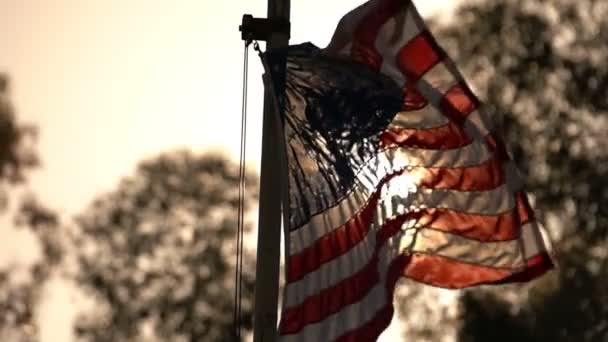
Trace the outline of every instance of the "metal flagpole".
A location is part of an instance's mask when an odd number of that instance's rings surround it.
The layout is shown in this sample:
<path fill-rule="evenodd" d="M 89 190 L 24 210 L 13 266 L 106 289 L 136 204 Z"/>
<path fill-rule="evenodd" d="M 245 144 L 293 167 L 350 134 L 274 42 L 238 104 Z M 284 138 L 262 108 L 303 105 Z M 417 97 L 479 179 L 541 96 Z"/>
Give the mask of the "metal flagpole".
<path fill-rule="evenodd" d="M 281 231 L 281 206 L 286 197 L 286 167 L 282 136 L 282 125 L 270 85 L 270 75 L 266 75 L 264 102 L 259 211 L 256 274 L 254 312 L 254 342 L 274 342 L 277 338 L 277 321 Z M 266 51 L 288 47 L 289 38 L 290 0 L 268 0 L 268 6 L 267 19 L 256 19 L 245 14 L 241 28 L 244 39 L 257 39 L 266 41 Z M 285 68 L 284 58 L 277 69 L 273 69 L 273 77 L 277 77 L 274 91 L 279 92 L 284 91 Z"/>

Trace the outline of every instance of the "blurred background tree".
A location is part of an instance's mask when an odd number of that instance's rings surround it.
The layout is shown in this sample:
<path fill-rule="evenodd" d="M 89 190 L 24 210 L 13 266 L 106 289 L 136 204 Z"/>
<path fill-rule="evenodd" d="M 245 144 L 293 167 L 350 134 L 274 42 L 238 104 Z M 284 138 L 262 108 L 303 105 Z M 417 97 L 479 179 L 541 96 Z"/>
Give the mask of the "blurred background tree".
<path fill-rule="evenodd" d="M 17 118 L 10 100 L 9 79 L 7 75 L 0 73 L 0 209 L 5 210 L 8 203 L 8 187 L 20 184 L 26 181 L 25 173 L 38 165 L 38 158 L 33 143 L 36 137 L 36 128 L 31 125 L 26 125 L 17 122 Z"/>
<path fill-rule="evenodd" d="M 606 95 L 608 83 L 608 2 L 601 0 L 493 0 L 465 4 L 448 25 L 433 24 L 432 28 L 439 41 L 457 63 L 480 97 L 494 121 L 500 123 L 508 145 L 533 197 L 536 207 L 543 214 L 559 269 L 530 284 L 473 289 L 460 292 L 457 314 L 435 309 L 438 323 L 416 328 L 420 318 L 414 312 L 420 308 L 410 306 L 408 297 L 401 298 L 401 312 L 406 321 L 406 336 L 423 336 L 425 340 L 439 341 L 445 334 L 440 327 L 456 328 L 458 341 L 608 341 L 608 250 L 606 239 L 608 228 L 608 116 L 608 99 Z M 420 292 L 419 286 L 407 283 L 411 293 Z M 425 302 L 427 308 L 439 305 L 437 300 Z"/>
<path fill-rule="evenodd" d="M 19 199 L 16 204 L 8 200 L 18 196 L 19 188 L 27 185 L 27 174 L 40 164 L 35 147 L 36 133 L 35 126 L 19 123 L 9 98 L 9 80 L 6 75 L 0 74 L 0 215 L 3 223 L 2 236 L 6 238 L 15 233 L 14 228 L 20 229 L 17 234 L 27 229 L 29 233 L 33 233 L 41 252 L 39 259 L 29 265 L 13 264 L 3 265 L 0 269 L 0 340 L 20 342 L 38 341 L 39 338 L 35 315 L 43 286 L 61 262 L 63 255 L 63 246 L 57 233 L 58 226 L 58 218 L 55 212 L 40 203 L 33 194 L 28 194 Z"/>
<path fill-rule="evenodd" d="M 124 179 L 115 191 L 99 198 L 71 224 L 61 222 L 58 214 L 40 201 L 27 188 L 28 173 L 39 165 L 35 144 L 37 132 L 36 127 L 19 123 L 9 99 L 8 77 L 0 74 L 0 217 L 5 223 L 3 237 L 11 229 L 18 233 L 31 234 L 40 253 L 34 262 L 25 266 L 10 264 L 0 266 L 0 341 L 35 342 L 40 340 L 37 316 L 44 287 L 53 275 L 73 277 L 76 285 L 92 298 L 95 305 L 79 317 L 75 329 L 79 341 L 233 341 L 232 319 L 238 196 L 238 166 L 217 154 L 197 155 L 184 151 L 163 154 L 140 164 L 134 177 Z M 246 330 L 251 327 L 254 272 L 252 255 L 244 255 L 243 323 Z M 246 211 L 256 203 L 257 185 L 254 175 L 247 173 L 245 207 Z M 75 259 L 77 265 L 67 265 Z"/>
<path fill-rule="evenodd" d="M 95 301 L 94 310 L 83 313 L 77 322 L 76 330 L 79 341 L 233 341 L 232 312 L 236 246 L 235 241 L 238 201 L 238 166 L 226 160 L 224 156 L 209 154 L 199 156 L 182 150 L 141 162 L 134 176 L 122 180 L 115 191 L 100 197 L 78 218 L 72 236 L 79 265 L 76 280 Z M 244 259 L 244 298 L 243 307 L 245 328 L 250 328 L 252 312 L 253 271 L 252 258 L 246 255 Z M 245 211 L 256 203 L 255 176 L 247 174 L 246 185 Z"/>

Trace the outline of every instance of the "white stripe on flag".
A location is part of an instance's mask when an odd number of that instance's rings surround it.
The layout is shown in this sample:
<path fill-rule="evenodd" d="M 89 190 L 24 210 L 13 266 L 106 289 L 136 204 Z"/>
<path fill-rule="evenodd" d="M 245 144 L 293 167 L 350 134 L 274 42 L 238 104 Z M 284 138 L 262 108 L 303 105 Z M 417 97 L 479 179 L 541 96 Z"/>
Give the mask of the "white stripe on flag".
<path fill-rule="evenodd" d="M 458 84 L 459 80 L 455 76 L 448 68 L 444 62 L 440 62 L 427 72 L 423 76 L 417 83 L 417 87 L 425 98 L 433 105 L 438 106 L 446 93 L 448 91 L 454 86 Z"/>
<path fill-rule="evenodd" d="M 464 130 L 471 138 L 479 140 L 483 140 L 491 131 L 494 126 L 490 122 L 490 121 L 487 117 L 487 113 L 481 104 L 480 107 L 476 109 L 471 113 L 467 117 L 464 123 Z"/>
<path fill-rule="evenodd" d="M 443 126 L 450 122 L 449 118 L 442 114 L 436 106 L 427 105 L 419 110 L 398 112 L 390 125 L 406 129 L 428 129 Z"/>

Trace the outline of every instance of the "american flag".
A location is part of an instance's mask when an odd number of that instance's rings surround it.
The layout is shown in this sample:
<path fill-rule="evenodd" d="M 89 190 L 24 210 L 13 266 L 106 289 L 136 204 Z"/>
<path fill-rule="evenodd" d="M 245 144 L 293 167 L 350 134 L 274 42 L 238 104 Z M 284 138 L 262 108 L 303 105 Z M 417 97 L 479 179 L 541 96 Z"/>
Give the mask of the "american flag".
<path fill-rule="evenodd" d="M 289 47 L 287 51 L 286 91 L 279 102 L 283 104 L 284 135 L 288 168 L 288 220 L 286 238 L 286 281 L 279 333 L 281 341 L 374 341 L 392 320 L 395 283 L 402 277 L 435 286 L 455 289 L 484 284 L 496 284 L 531 280 L 553 267 L 516 170 L 492 121 L 453 63 L 435 40 L 412 3 L 407 0 L 371 0 L 343 16 L 328 47 L 320 49 L 309 43 Z M 268 62 L 272 68 L 273 58 L 269 54 Z"/>

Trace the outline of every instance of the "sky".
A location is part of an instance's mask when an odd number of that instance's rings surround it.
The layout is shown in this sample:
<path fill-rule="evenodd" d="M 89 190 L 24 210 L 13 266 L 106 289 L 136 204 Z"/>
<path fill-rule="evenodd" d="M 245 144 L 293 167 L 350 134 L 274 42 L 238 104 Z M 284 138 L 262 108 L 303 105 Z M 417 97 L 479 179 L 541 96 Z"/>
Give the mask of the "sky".
<path fill-rule="evenodd" d="M 258 0 L 211 1 L 199 0 L 0 0 L 0 70 L 11 77 L 11 98 L 20 119 L 37 125 L 40 130 L 38 149 L 43 166 L 31 176 L 30 184 L 41 201 L 69 217 L 83 210 L 96 195 L 112 190 L 120 178 L 132 173 L 138 161 L 168 151 L 183 148 L 197 151 L 212 150 L 224 151 L 233 157 L 238 157 L 242 77 L 243 46 L 238 29 L 242 14 L 249 13 L 262 18 L 266 13 L 266 1 Z M 322 47 L 327 44 L 340 17 L 363 1 L 354 0 L 291 0 L 292 28 L 291 43 L 310 41 Z M 63 283 L 59 282 L 49 287 L 41 319 L 46 322 L 42 328 L 42 342 L 70 341 L 69 324 L 74 312 L 65 308 L 76 304 Z M 262 102 L 261 66 L 255 54 L 251 53 L 249 78 L 247 160 L 252 167 L 259 168 Z M 422 14 L 449 16 L 457 0 L 417 0 L 416 5 Z M 13 247 L 14 251 L 2 250 L 16 260 L 28 259 L 22 249 Z M 27 238 L 15 234 L 9 245 L 18 246 L 27 243 Z"/>

